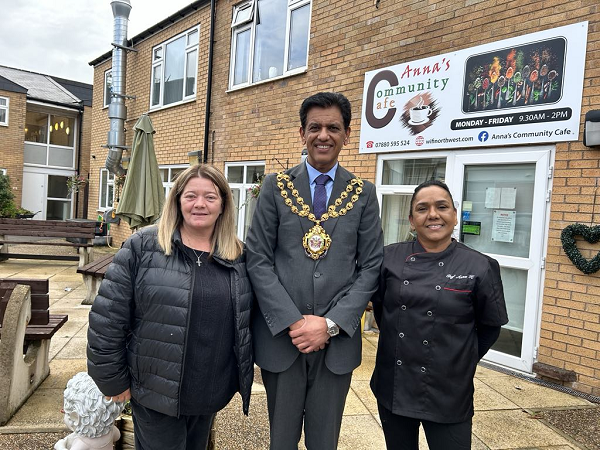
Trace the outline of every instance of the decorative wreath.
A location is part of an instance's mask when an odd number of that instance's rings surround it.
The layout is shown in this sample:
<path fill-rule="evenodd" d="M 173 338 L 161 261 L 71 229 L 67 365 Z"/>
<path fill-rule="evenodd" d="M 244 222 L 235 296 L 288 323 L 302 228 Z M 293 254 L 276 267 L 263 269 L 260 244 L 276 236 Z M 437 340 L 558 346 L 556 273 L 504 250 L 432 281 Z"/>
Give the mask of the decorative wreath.
<path fill-rule="evenodd" d="M 561 240 L 563 248 L 566 254 L 575 266 L 579 270 L 586 274 L 591 274 L 600 270 L 600 252 L 590 260 L 588 260 L 582 256 L 576 244 L 575 236 L 582 236 L 588 242 L 594 244 L 600 240 L 600 226 L 595 226 L 591 227 L 581 224 L 571 224 L 564 228 L 561 234 Z"/>

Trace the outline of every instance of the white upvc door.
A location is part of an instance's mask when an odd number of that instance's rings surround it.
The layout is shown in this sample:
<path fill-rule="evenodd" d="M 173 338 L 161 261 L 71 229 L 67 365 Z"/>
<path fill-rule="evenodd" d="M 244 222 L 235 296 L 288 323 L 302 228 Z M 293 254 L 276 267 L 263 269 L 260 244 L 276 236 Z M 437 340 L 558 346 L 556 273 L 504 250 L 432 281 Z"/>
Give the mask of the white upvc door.
<path fill-rule="evenodd" d="M 75 171 L 69 170 L 29 167 L 25 166 L 23 172 L 22 197 L 21 206 L 35 213 L 34 219 L 39 220 L 64 220 L 73 218 L 73 204 L 74 194 L 69 192 L 67 186 L 67 178 L 73 175 Z"/>
<path fill-rule="evenodd" d="M 454 160 L 454 167 L 447 181 L 454 193 L 458 209 L 459 223 L 457 233 L 465 244 L 496 259 L 500 265 L 509 318 L 509 323 L 503 327 L 500 338 L 486 356 L 486 360 L 522 371 L 531 372 L 538 340 L 541 305 L 545 247 L 547 240 L 547 220 L 549 207 L 551 172 L 551 147 L 545 146 L 523 149 L 491 149 L 481 153 L 471 152 L 457 153 Z"/>

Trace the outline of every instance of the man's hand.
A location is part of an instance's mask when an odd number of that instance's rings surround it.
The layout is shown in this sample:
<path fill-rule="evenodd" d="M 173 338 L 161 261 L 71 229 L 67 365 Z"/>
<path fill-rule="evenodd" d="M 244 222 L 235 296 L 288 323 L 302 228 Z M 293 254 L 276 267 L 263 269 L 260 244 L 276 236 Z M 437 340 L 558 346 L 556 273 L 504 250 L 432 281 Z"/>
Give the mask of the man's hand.
<path fill-rule="evenodd" d="M 105 398 L 108 400 L 112 400 L 115 402 L 125 402 L 131 399 L 130 391 L 129 387 L 127 390 L 120 394 L 116 396 L 106 396 Z"/>
<path fill-rule="evenodd" d="M 312 315 L 305 315 L 303 320 L 301 320 L 291 325 L 289 335 L 292 339 L 292 343 L 297 347 L 300 352 L 305 353 L 309 353 L 320 350 L 324 348 L 329 339 L 325 318 Z"/>

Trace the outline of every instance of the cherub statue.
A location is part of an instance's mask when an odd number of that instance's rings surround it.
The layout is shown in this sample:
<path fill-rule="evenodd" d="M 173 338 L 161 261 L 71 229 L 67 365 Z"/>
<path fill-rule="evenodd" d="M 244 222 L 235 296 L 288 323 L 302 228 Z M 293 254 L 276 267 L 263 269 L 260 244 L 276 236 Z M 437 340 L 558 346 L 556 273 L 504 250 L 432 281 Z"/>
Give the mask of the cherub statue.
<path fill-rule="evenodd" d="M 58 441 L 54 446 L 54 450 L 112 450 L 116 441 L 120 439 L 120 432 L 114 425 L 114 421 L 122 412 L 124 403 L 108 400 L 100 391 L 90 376 L 85 372 L 80 372 L 68 381 L 64 394 L 64 406 L 62 412 L 64 412 L 64 422 L 73 433 Z"/>

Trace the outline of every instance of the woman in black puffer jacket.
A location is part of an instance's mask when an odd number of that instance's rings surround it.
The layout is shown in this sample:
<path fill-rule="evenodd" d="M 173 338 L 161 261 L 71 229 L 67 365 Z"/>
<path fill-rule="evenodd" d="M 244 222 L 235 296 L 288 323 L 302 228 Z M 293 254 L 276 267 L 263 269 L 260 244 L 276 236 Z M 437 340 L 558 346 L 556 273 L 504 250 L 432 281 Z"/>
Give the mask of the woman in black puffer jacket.
<path fill-rule="evenodd" d="M 233 197 L 224 176 L 212 166 L 201 165 L 190 168 L 180 174 L 169 193 L 159 225 L 140 230 L 125 242 L 108 269 L 90 313 L 88 337 L 88 371 L 102 392 L 116 401 L 131 400 L 137 449 L 205 449 L 215 413 L 224 407 L 238 390 L 242 397 L 244 414 L 248 412 L 253 373 L 252 344 L 249 326 L 253 296 L 245 265 L 242 245 L 235 235 Z"/>

